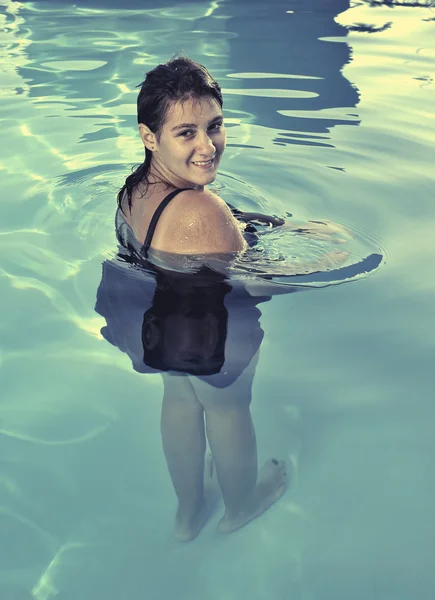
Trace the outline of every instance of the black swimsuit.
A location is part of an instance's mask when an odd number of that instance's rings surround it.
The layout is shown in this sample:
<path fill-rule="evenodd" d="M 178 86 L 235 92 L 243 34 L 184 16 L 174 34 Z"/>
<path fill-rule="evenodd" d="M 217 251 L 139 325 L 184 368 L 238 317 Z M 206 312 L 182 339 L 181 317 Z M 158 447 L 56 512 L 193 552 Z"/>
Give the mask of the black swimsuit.
<path fill-rule="evenodd" d="M 192 188 L 183 188 L 181 189 L 177 189 L 171 192 L 164 198 L 155 211 L 150 222 L 146 237 L 144 243 L 142 244 L 137 240 L 131 227 L 126 221 L 120 208 L 117 211 L 115 221 L 117 238 L 122 246 L 137 253 L 143 258 L 147 258 L 148 253 L 158 221 L 162 213 L 171 200 L 179 193 Z"/>
<path fill-rule="evenodd" d="M 172 199 L 179 193 L 187 190 L 192 188 L 184 188 L 182 189 L 177 189 L 168 194 L 162 201 L 159 205 L 155 211 L 151 220 L 145 240 L 141 250 L 141 253 L 146 257 L 151 244 L 152 239 L 159 219 L 163 211 Z"/>

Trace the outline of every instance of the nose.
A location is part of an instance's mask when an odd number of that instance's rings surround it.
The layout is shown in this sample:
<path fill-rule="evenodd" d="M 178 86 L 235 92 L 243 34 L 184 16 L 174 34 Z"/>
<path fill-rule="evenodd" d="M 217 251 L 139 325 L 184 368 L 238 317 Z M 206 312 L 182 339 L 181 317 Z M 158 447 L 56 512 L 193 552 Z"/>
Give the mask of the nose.
<path fill-rule="evenodd" d="M 198 143 L 196 149 L 198 154 L 202 155 L 208 158 L 215 154 L 215 147 L 208 133 L 208 132 L 203 131 L 199 133 L 197 139 Z"/>

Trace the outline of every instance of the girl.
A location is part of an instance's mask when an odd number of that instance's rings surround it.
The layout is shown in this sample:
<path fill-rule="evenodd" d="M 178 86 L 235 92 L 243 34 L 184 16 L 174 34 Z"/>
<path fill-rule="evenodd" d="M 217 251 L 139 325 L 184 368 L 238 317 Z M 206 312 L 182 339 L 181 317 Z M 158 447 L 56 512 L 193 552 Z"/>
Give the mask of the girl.
<path fill-rule="evenodd" d="M 246 213 L 230 208 L 222 199 L 204 187 L 215 180 L 219 164 L 226 145 L 226 136 L 222 111 L 223 102 L 220 87 L 204 67 L 184 56 L 158 66 L 147 74 L 137 100 L 139 132 L 145 148 L 145 161 L 126 181 L 118 195 L 117 232 L 120 243 L 146 257 L 149 249 L 178 254 L 204 254 L 243 252 L 247 245 L 243 235 L 244 230 L 253 230 L 245 223 L 255 220 L 274 226 L 285 224 L 282 219 L 254 213 Z"/>
<path fill-rule="evenodd" d="M 252 326 L 238 334 L 239 352 L 228 352 L 220 374 L 199 376 L 205 347 L 191 348 L 192 340 L 217 339 L 209 323 L 219 322 L 210 309 L 199 319 L 189 319 L 193 309 L 184 306 L 204 304 L 205 295 L 201 291 L 201 299 L 193 301 L 194 294 L 189 292 L 178 309 L 170 299 L 180 296 L 183 282 L 177 281 L 179 292 L 164 296 L 161 291 L 156 291 L 156 314 L 148 312 L 146 306 L 138 308 L 138 318 L 125 300 L 128 285 L 119 283 L 119 275 L 110 278 L 107 266 L 99 292 L 98 311 L 106 317 L 108 325 L 102 335 L 131 355 L 136 369 L 141 369 L 142 360 L 157 348 L 167 348 L 165 356 L 171 355 L 173 367 L 163 374 L 164 390 L 161 425 L 164 452 L 178 501 L 175 536 L 178 540 L 191 540 L 198 534 L 208 515 L 206 490 L 215 469 L 225 505 L 225 514 L 218 527 L 221 532 L 232 532 L 263 512 L 284 493 L 286 485 L 286 466 L 283 460 L 269 459 L 258 473 L 256 440 L 250 412 L 252 382 L 261 338 L 251 343 Z M 258 214 L 245 214 L 231 208 L 206 186 L 214 181 L 226 142 L 220 87 L 203 66 L 185 57 L 178 57 L 151 70 L 142 84 L 137 103 L 139 132 L 145 148 L 145 161 L 126 181 L 118 195 L 117 233 L 120 244 L 145 260 L 150 250 L 175 255 L 233 254 L 245 251 L 248 237 L 246 222 L 252 219 L 275 226 L 284 224 L 283 220 Z M 170 326 L 157 328 L 156 315 L 163 315 Z M 212 454 L 212 462 L 205 461 L 206 433 Z M 236 301 L 236 316 L 231 322 L 241 324 L 240 302 Z M 228 373 L 237 373 L 230 387 L 224 385 Z M 249 356 L 249 364 L 238 367 L 242 355 Z M 120 328 L 120 314 L 125 316 L 125 326 Z M 216 354 L 214 346 L 206 349 L 212 357 Z M 120 307 L 118 311 L 106 309 L 109 304 Z M 129 303 L 139 304 L 138 293 Z M 191 364 L 182 374 L 181 364 Z M 157 299 L 165 309 L 158 308 Z M 203 333 L 199 330 L 205 322 Z"/>

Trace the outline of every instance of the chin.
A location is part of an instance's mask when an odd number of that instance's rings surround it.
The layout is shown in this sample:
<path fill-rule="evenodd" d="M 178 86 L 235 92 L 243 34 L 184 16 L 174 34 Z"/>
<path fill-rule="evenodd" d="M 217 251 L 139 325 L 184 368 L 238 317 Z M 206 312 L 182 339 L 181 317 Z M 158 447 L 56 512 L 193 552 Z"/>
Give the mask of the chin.
<path fill-rule="evenodd" d="M 212 174 L 207 178 L 207 183 L 203 184 L 206 185 L 207 185 L 211 183 L 216 179 L 217 174 L 216 172 Z"/>
<path fill-rule="evenodd" d="M 191 179 L 190 184 L 196 187 L 203 187 L 212 183 L 216 178 L 216 173 L 215 173 L 202 178 L 201 180 L 197 179 L 193 181 Z"/>

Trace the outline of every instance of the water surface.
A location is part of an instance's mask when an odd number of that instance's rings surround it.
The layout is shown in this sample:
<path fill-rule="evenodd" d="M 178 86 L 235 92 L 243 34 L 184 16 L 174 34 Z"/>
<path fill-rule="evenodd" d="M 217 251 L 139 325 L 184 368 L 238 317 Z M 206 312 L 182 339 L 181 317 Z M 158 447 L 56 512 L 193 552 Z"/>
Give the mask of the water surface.
<path fill-rule="evenodd" d="M 330 599 L 432 599 L 434 591 L 433 375 L 434 340 L 433 209 L 435 13 L 429 2 L 351 2 L 344 0 L 279 2 L 145 3 L 86 2 L 72 7 L 66 2 L 15 2 L 1 1 L 3 143 L 1 147 L 2 218 L 0 234 L 1 301 L 4 315 L 0 328 L 1 391 L 0 578 L 1 596 L 12 600 L 173 598 Z M 162 386 L 160 376 L 135 373 L 130 358 L 106 342 L 100 332 L 105 320 L 93 311 L 103 263 L 116 249 L 113 227 L 115 196 L 131 166 L 144 158 L 135 123 L 136 87 L 145 72 L 180 49 L 205 64 L 223 86 L 229 142 L 217 183 L 225 199 L 241 208 L 293 215 L 295 219 L 330 219 L 351 227 L 374 253 L 381 246 L 385 261 L 380 271 L 354 283 L 277 296 L 261 306 L 264 335 L 254 381 L 252 410 L 261 462 L 270 455 L 284 456 L 292 468 L 292 482 L 286 495 L 264 516 L 228 538 L 215 534 L 218 512 L 193 544 L 179 545 L 170 536 L 175 500 L 162 453 L 159 426 Z"/>

